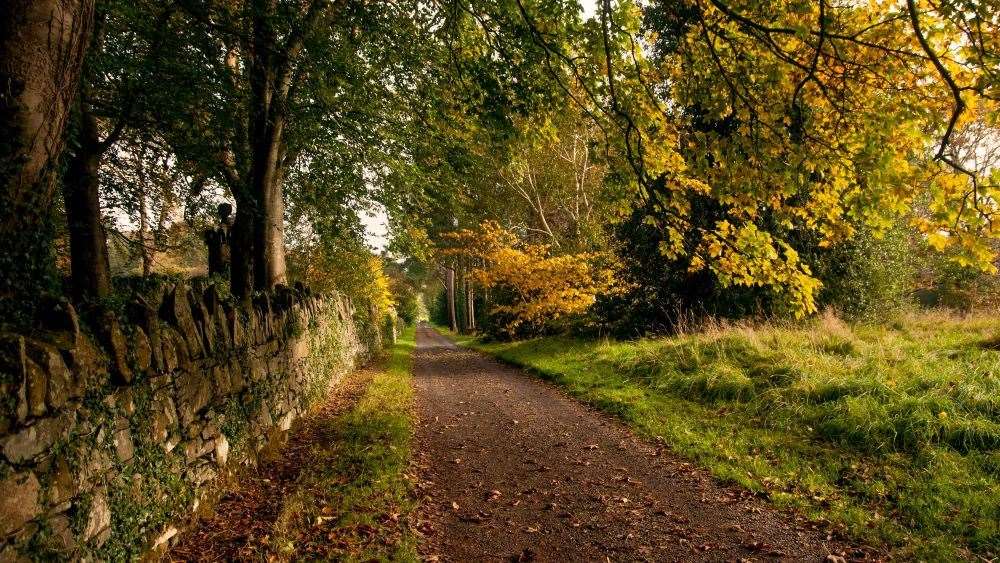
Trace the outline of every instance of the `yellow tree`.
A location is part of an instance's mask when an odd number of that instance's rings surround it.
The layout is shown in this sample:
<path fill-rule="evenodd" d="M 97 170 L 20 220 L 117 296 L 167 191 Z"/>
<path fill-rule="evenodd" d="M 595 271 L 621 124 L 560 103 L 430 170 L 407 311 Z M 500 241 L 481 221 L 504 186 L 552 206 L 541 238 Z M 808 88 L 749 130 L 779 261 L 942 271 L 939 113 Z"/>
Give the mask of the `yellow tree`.
<path fill-rule="evenodd" d="M 585 314 L 598 295 L 608 292 L 613 288 L 613 276 L 611 270 L 601 265 L 601 256 L 595 253 L 552 255 L 548 245 L 522 243 L 515 234 L 493 221 L 485 221 L 476 230 L 464 229 L 445 234 L 440 254 L 445 257 L 461 257 L 474 266 L 470 270 L 471 278 L 482 287 L 506 297 L 493 304 L 489 312 L 495 319 L 502 333 L 509 336 L 527 332 L 538 332 L 565 318 Z"/>

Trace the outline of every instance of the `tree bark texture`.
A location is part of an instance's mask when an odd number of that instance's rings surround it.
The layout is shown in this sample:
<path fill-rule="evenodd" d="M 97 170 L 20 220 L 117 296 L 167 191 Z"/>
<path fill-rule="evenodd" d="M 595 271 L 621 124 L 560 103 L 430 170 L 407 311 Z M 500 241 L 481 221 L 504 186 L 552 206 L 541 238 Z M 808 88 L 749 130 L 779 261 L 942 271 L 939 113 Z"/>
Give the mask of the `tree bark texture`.
<path fill-rule="evenodd" d="M 76 146 L 69 158 L 63 184 L 63 189 L 69 235 L 71 272 L 74 297 L 79 300 L 91 300 L 105 297 L 110 293 L 111 281 L 106 235 L 101 213 L 99 197 L 99 170 L 104 149 L 100 141 L 96 118 L 84 106 L 79 113 L 79 129 Z"/>
<path fill-rule="evenodd" d="M 95 0 L 4 0 L 0 5 L 0 300 L 5 318 L 11 314 L 24 314 L 41 294 L 54 288 L 55 259 L 52 247 L 53 235 L 54 200 L 61 158 L 65 144 L 65 130 L 77 95 L 81 67 L 93 25 Z"/>
<path fill-rule="evenodd" d="M 455 289 L 455 273 L 454 269 L 449 267 L 446 271 L 446 295 L 448 303 L 450 329 L 457 332 L 458 328 L 456 314 Z"/>
<path fill-rule="evenodd" d="M 475 332 L 476 328 L 475 308 L 474 301 L 474 284 L 470 281 L 466 280 L 466 308 L 468 319 L 468 325 L 470 332 Z"/>

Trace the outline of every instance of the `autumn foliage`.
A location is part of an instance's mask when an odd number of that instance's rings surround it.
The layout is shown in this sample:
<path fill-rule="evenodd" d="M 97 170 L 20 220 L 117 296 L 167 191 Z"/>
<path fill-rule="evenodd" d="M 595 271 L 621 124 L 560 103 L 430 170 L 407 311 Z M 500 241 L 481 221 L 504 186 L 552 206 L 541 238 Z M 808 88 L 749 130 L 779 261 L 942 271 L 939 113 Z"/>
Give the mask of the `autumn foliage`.
<path fill-rule="evenodd" d="M 612 270 L 602 264 L 604 257 L 599 253 L 552 254 L 548 245 L 522 243 L 515 234 L 494 221 L 485 221 L 476 229 L 464 229 L 447 233 L 439 253 L 442 260 L 465 265 L 473 281 L 494 296 L 503 295 L 505 299 L 496 299 L 488 303 L 490 315 L 499 320 L 499 332 L 507 336 L 529 332 L 541 332 L 558 321 L 586 313 L 598 295 L 611 291 L 614 284 Z"/>

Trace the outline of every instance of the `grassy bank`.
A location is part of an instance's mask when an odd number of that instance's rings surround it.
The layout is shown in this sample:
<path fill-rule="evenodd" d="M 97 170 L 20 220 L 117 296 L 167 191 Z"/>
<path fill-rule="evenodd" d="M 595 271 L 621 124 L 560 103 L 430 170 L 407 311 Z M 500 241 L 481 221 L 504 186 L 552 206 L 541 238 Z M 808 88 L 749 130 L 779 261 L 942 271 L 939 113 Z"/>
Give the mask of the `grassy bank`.
<path fill-rule="evenodd" d="M 414 506 L 405 472 L 409 464 L 412 427 L 410 369 L 414 340 L 414 328 L 406 329 L 382 366 L 376 367 L 370 384 L 358 402 L 349 412 L 325 422 L 319 433 L 324 439 L 315 445 L 308 467 L 303 468 L 275 526 L 275 538 L 271 543 L 281 556 L 308 559 L 363 561 L 379 560 L 417 561 L 416 540 L 406 523 L 407 515 Z"/>
<path fill-rule="evenodd" d="M 833 318 L 823 318 L 808 327 L 730 327 L 671 338 L 623 342 L 551 338 L 509 343 L 463 342 L 503 359 L 530 368 L 590 404 L 620 417 L 645 435 L 661 437 L 676 452 L 697 461 L 720 478 L 733 481 L 769 497 L 775 503 L 844 525 L 855 538 L 892 548 L 899 556 L 939 560 L 1000 554 L 1000 339 L 1000 320 L 987 318 L 960 319 L 941 313 L 911 317 L 883 326 L 849 326 Z"/>

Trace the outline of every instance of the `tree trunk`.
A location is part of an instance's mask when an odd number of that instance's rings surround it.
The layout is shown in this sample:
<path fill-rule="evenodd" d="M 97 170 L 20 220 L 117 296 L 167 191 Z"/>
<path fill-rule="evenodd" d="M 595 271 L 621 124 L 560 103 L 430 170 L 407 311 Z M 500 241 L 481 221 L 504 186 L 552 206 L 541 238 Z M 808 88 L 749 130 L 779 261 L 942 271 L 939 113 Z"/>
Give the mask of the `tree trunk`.
<path fill-rule="evenodd" d="M 284 171 L 278 148 L 279 141 L 275 139 L 272 150 L 268 152 L 266 164 L 272 169 L 267 175 L 267 184 L 261 187 L 263 212 L 258 215 L 255 236 L 258 250 L 255 256 L 255 263 L 260 270 L 254 274 L 260 276 L 266 282 L 259 288 L 270 289 L 279 284 L 287 284 L 283 223 L 284 215 L 283 187 Z M 275 135 L 280 138 L 283 127 L 277 123 Z"/>
<path fill-rule="evenodd" d="M 143 277 L 149 277 L 151 273 L 152 263 L 152 242 L 150 234 L 148 214 L 148 205 L 147 196 L 145 188 L 141 188 L 140 197 L 140 211 L 139 240 L 140 248 L 142 272 Z"/>
<path fill-rule="evenodd" d="M 74 297 L 81 301 L 92 300 L 105 297 L 110 293 L 111 281 L 106 235 L 102 220 L 99 197 L 99 171 L 102 152 L 96 119 L 85 107 L 80 109 L 78 144 L 69 160 L 63 183 L 63 189 L 69 235 L 72 284 Z"/>
<path fill-rule="evenodd" d="M 143 277 L 150 277 L 152 266 L 152 246 L 153 242 L 150 232 L 148 199 L 149 183 L 144 166 L 144 160 L 138 162 L 138 171 L 139 175 L 138 179 L 139 215 L 139 244 L 142 272 Z"/>
<path fill-rule="evenodd" d="M 474 301 L 474 284 L 470 281 L 466 281 L 466 308 L 468 319 L 468 325 L 471 332 L 475 332 L 476 328 L 475 310 Z"/>
<path fill-rule="evenodd" d="M 257 213 L 253 208 L 255 203 L 243 194 L 237 197 L 237 204 L 231 236 L 230 292 L 239 301 L 248 301 L 253 290 L 254 232 L 254 219 Z"/>
<path fill-rule="evenodd" d="M 250 136 L 251 158 L 249 181 L 249 194 L 256 202 L 253 220 L 253 265 L 254 287 L 263 290 L 270 290 L 277 284 L 286 282 L 283 233 L 282 152 L 285 121 L 284 104 L 287 93 L 279 90 L 279 58 L 276 52 L 277 34 L 273 26 L 272 15 L 276 8 L 275 0 L 254 0 L 253 5 L 253 37 L 250 61 Z"/>
<path fill-rule="evenodd" d="M 28 318 L 40 294 L 54 289 L 56 277 L 52 227 L 59 160 L 65 145 L 65 130 L 78 89 L 80 71 L 92 28 L 94 15 L 94 0 L 4 0 L 0 5 L 0 273 L 0 317 L 6 323 L 20 324 Z"/>
<path fill-rule="evenodd" d="M 455 273 L 454 269 L 449 267 L 446 272 L 446 291 L 448 304 L 450 328 L 453 332 L 458 330 L 456 314 L 455 289 Z"/>

